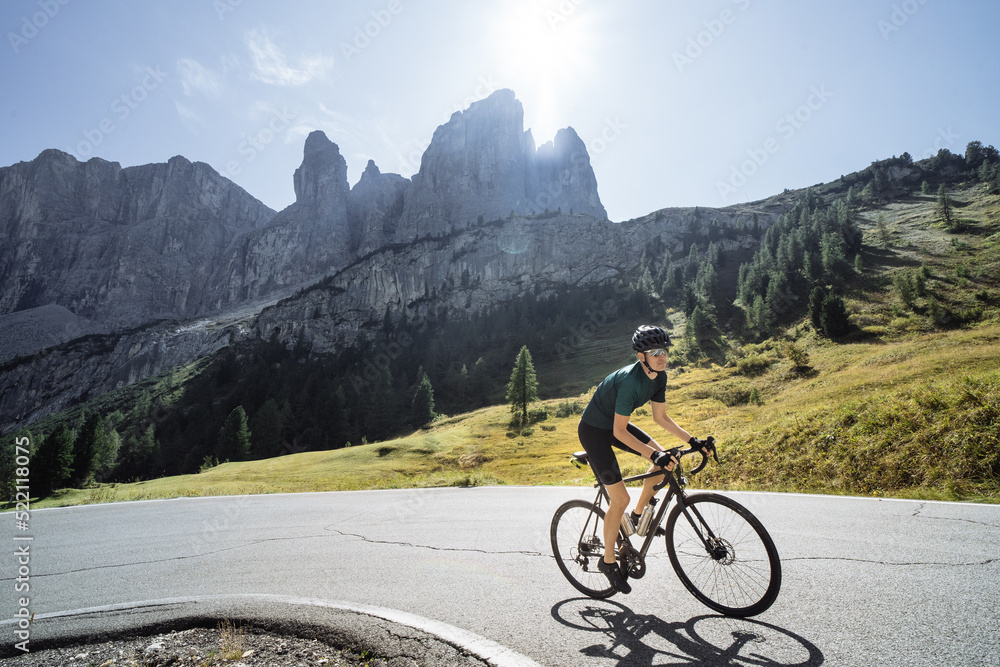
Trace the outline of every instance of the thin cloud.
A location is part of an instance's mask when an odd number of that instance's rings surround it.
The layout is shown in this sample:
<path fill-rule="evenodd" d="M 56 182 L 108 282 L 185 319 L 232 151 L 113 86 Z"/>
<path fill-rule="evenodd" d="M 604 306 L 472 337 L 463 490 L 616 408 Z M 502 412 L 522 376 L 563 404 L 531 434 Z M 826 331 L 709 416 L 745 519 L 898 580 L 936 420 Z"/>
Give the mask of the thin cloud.
<path fill-rule="evenodd" d="M 221 83 L 217 75 L 203 66 L 196 60 L 189 58 L 181 58 L 177 64 L 177 69 L 180 75 L 184 94 L 189 97 L 198 93 L 202 93 L 214 97 L 220 96 L 222 91 Z"/>
<path fill-rule="evenodd" d="M 196 133 L 202 128 L 206 126 L 205 122 L 195 110 L 183 104 L 179 101 L 174 99 L 175 108 L 182 123 L 188 130 Z"/>
<path fill-rule="evenodd" d="M 253 77 L 267 84 L 282 86 L 301 86 L 324 74 L 334 66 L 333 58 L 317 55 L 301 56 L 295 66 L 289 65 L 283 52 L 267 35 L 251 29 L 245 36 L 245 42 L 254 62 Z"/>

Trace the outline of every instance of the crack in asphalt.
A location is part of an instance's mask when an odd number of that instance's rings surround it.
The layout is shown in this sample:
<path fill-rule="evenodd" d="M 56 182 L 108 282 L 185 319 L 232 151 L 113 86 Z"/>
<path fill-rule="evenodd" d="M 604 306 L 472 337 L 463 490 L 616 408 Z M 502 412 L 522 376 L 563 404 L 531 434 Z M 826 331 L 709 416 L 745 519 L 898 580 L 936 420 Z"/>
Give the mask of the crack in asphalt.
<path fill-rule="evenodd" d="M 792 557 L 780 559 L 782 563 L 794 561 L 813 561 L 820 560 L 843 561 L 865 563 L 889 566 L 933 566 L 956 567 L 964 567 L 985 566 L 1000 561 L 1000 558 L 991 558 L 983 561 L 960 563 L 932 562 L 894 562 L 846 557 L 832 557 L 814 556 L 812 557 Z"/>
<path fill-rule="evenodd" d="M 316 535 L 310 535 L 287 537 L 280 537 L 263 539 L 210 551 L 150 560 L 93 566 L 58 572 L 36 574 L 32 571 L 32 577 L 44 577 L 57 576 L 105 569 L 161 563 L 209 556 L 228 551 L 250 547 L 268 542 L 292 540 L 314 537 L 331 537 L 327 534 L 320 534 Z M 13 577 L 0 578 L 0 581 L 14 581 Z"/>
<path fill-rule="evenodd" d="M 352 537 L 360 539 L 366 543 L 392 545 L 436 551 L 479 553 L 489 555 L 523 555 L 535 557 L 542 557 L 555 558 L 550 554 L 544 554 L 540 552 L 523 550 L 503 551 L 493 551 L 482 549 L 450 547 L 437 547 L 429 545 L 424 545 L 401 541 L 381 540 L 366 537 L 362 535 L 333 529 L 338 534 L 344 537 Z"/>
<path fill-rule="evenodd" d="M 296 540 L 300 539 L 334 537 L 327 532 L 322 534 L 269 538 L 223 548 L 217 550 L 150 560 L 111 564 L 99 565 L 58 572 L 32 574 L 36 578 L 66 575 L 99 570 L 152 564 L 184 560 L 209 556 L 229 551 L 251 547 L 269 542 Z M 351 537 L 358 538 L 365 542 L 376 544 L 394 545 L 440 551 L 446 551 L 480 553 L 488 555 L 519 555 L 549 557 L 553 556 L 535 551 L 493 551 L 477 549 L 461 548 L 437 547 L 398 541 L 376 540 L 362 535 L 333 529 L 335 533 L 341 537 Z M 15 577 L 2 577 L 0 581 L 13 581 Z"/>
<path fill-rule="evenodd" d="M 935 516 L 924 516 L 921 514 L 926 506 L 926 503 L 921 503 L 921 505 L 913 512 L 912 517 L 930 520 L 936 520 L 962 522 L 994 528 L 1000 528 L 1000 525 L 962 518 L 943 517 Z"/>

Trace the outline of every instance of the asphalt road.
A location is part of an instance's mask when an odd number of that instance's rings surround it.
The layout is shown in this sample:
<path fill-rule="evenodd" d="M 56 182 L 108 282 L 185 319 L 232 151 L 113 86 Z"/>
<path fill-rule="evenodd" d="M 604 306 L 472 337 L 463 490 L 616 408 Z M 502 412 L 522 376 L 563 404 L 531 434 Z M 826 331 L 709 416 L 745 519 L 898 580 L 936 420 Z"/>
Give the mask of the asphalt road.
<path fill-rule="evenodd" d="M 90 627 L 115 631 L 183 614 L 236 614 L 263 619 L 268 613 L 333 625 L 351 616 L 360 628 L 379 617 L 443 637 L 499 664 L 586 665 L 955 665 L 1000 665 L 1000 506 L 771 494 L 727 493 L 751 509 L 770 531 L 782 558 L 784 580 L 775 606 L 752 620 L 729 620 L 713 614 L 686 591 L 673 573 L 662 544 L 655 545 L 647 562 L 649 571 L 630 595 L 599 602 L 580 597 L 558 571 L 549 548 L 549 522 L 556 507 L 567 499 L 593 497 L 590 488 L 491 487 L 177 499 L 32 511 L 29 531 L 15 531 L 13 514 L 1 515 L 9 530 L 2 567 L 0 642 L 9 655 L 21 593 L 14 592 L 18 567 L 14 537 L 30 536 L 31 647 Z"/>

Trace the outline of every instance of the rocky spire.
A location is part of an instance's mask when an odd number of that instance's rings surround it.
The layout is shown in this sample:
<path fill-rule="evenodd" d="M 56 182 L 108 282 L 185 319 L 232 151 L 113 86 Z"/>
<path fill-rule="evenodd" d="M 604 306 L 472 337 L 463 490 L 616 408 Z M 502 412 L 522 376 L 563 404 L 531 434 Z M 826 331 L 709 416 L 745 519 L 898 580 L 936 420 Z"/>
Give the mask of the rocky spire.
<path fill-rule="evenodd" d="M 305 142 L 303 160 L 300 166 L 294 173 L 293 179 L 296 203 L 308 205 L 322 211 L 342 207 L 348 191 L 347 174 L 347 165 L 336 144 L 330 141 L 323 131 L 310 132 Z"/>
<path fill-rule="evenodd" d="M 471 105 L 466 111 L 453 114 L 448 122 L 438 127 L 405 196 L 405 207 L 394 239 L 398 241 L 449 232 L 475 224 L 481 218 L 488 220 L 508 217 L 512 213 L 526 216 L 560 208 L 604 219 L 606 215 L 597 193 L 597 185 L 584 143 L 571 128 L 561 130 L 554 140 L 536 151 L 530 131 L 524 131 L 522 105 L 510 90 L 502 89 Z"/>

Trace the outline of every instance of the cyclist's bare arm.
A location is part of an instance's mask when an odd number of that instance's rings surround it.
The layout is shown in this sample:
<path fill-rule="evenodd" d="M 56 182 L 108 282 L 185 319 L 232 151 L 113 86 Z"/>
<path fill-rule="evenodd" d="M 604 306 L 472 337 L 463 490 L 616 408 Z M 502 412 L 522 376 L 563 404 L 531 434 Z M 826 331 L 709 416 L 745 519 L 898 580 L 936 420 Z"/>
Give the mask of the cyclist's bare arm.
<path fill-rule="evenodd" d="M 653 447 L 648 444 L 643 443 L 631 433 L 627 429 L 630 419 L 628 415 L 615 414 L 613 428 L 613 433 L 614 437 L 634 450 L 644 458 L 648 460 L 654 451 L 659 451 L 662 447 Z M 654 438 L 650 444 L 657 444 Z"/>
<path fill-rule="evenodd" d="M 667 414 L 665 408 L 665 403 L 651 402 L 650 404 L 654 421 L 663 429 L 681 439 L 684 443 L 688 443 L 692 437 L 691 434 L 676 424 Z"/>

